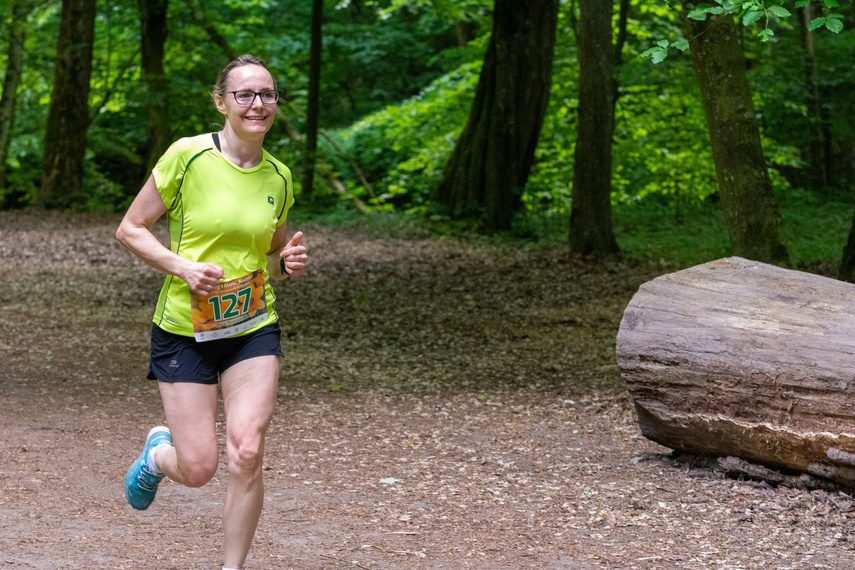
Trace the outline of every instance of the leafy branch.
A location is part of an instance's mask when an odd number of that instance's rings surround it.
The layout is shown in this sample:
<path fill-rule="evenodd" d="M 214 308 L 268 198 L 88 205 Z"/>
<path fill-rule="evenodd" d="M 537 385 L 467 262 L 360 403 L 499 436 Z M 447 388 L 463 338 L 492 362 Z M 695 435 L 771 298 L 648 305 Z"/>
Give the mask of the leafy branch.
<path fill-rule="evenodd" d="M 748 27 L 763 20 L 763 28 L 757 32 L 758 37 L 765 43 L 774 36 L 774 31 L 768 27 L 771 17 L 782 19 L 791 17 L 792 13 L 780 3 L 771 4 L 764 0 L 715 0 L 715 4 L 703 3 L 692 6 L 687 15 L 690 20 L 705 21 L 708 17 L 729 14 Z M 838 0 L 813 0 L 821 5 L 823 15 L 812 19 L 808 26 L 809 31 L 825 28 L 834 33 L 840 33 L 843 29 L 842 15 L 833 10 L 839 7 Z M 655 46 L 644 51 L 640 57 L 650 57 L 655 64 L 666 60 L 669 48 L 675 48 L 683 52 L 688 48 L 689 42 L 683 39 L 672 42 L 664 39 L 656 42 Z M 798 10 L 811 3 L 811 0 L 795 0 L 794 7 Z"/>
<path fill-rule="evenodd" d="M 823 15 L 813 19 L 808 26 L 808 30 L 811 31 L 824 27 L 834 33 L 840 33 L 843 29 L 842 15 L 831 11 L 834 8 L 840 6 L 836 0 L 823 0 Z M 797 9 L 804 6 L 811 0 L 797 0 L 796 5 Z"/>
<path fill-rule="evenodd" d="M 652 59 L 653 63 L 659 63 L 665 60 L 668 54 L 668 49 L 672 47 L 684 52 L 689 46 L 688 40 L 682 39 L 673 42 L 666 40 L 661 40 L 657 41 L 657 45 L 644 51 L 641 55 L 642 58 L 649 57 Z"/>

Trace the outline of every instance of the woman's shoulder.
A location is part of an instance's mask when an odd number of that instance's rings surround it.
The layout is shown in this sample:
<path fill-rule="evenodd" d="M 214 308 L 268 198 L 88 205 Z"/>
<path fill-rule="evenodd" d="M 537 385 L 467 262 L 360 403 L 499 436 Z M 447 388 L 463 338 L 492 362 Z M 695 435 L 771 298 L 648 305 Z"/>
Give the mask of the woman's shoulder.
<path fill-rule="evenodd" d="M 159 159 L 153 171 L 158 189 L 166 186 L 168 180 L 180 180 L 185 170 L 195 157 L 207 150 L 215 148 L 211 134 L 204 134 L 195 136 L 181 138 L 172 143 Z"/>
<path fill-rule="evenodd" d="M 210 132 L 203 134 L 187 137 L 183 137 L 175 141 L 170 147 L 168 152 L 195 154 L 202 151 L 215 148 L 214 141 Z"/>

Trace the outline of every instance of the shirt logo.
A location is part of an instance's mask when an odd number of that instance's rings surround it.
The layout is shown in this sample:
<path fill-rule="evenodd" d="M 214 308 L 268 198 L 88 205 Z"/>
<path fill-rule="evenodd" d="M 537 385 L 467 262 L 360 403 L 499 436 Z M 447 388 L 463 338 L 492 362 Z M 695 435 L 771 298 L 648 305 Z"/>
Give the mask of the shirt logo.
<path fill-rule="evenodd" d="M 269 204 L 274 205 L 274 200 L 272 196 L 268 196 L 267 199 Z"/>

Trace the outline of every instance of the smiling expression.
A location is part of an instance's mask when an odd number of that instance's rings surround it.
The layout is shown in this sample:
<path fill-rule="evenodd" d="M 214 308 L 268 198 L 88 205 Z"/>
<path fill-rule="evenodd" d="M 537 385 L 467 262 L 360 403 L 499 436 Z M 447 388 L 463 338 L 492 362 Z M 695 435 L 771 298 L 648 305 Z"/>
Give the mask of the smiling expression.
<path fill-rule="evenodd" d="M 260 97 L 256 97 L 250 106 L 242 106 L 237 104 L 231 91 L 247 90 L 257 92 L 275 89 L 272 75 L 264 68 L 257 65 L 245 65 L 234 69 L 229 74 L 226 93 L 221 96 L 216 94 L 215 101 L 217 108 L 226 118 L 226 128 L 230 128 L 241 137 L 263 137 L 272 125 L 276 110 L 276 104 L 268 105 L 262 104 Z"/>

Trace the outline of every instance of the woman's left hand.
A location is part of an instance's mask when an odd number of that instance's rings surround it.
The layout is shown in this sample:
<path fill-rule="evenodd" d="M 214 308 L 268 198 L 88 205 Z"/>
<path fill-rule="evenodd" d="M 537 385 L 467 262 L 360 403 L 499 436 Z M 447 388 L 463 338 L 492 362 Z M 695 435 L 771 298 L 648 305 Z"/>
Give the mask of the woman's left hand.
<path fill-rule="evenodd" d="M 288 275 L 296 277 L 300 275 L 304 272 L 307 259 L 307 248 L 299 244 L 303 236 L 303 232 L 297 231 L 288 243 L 280 250 L 279 255 L 280 259 L 284 262 L 284 266 Z"/>

